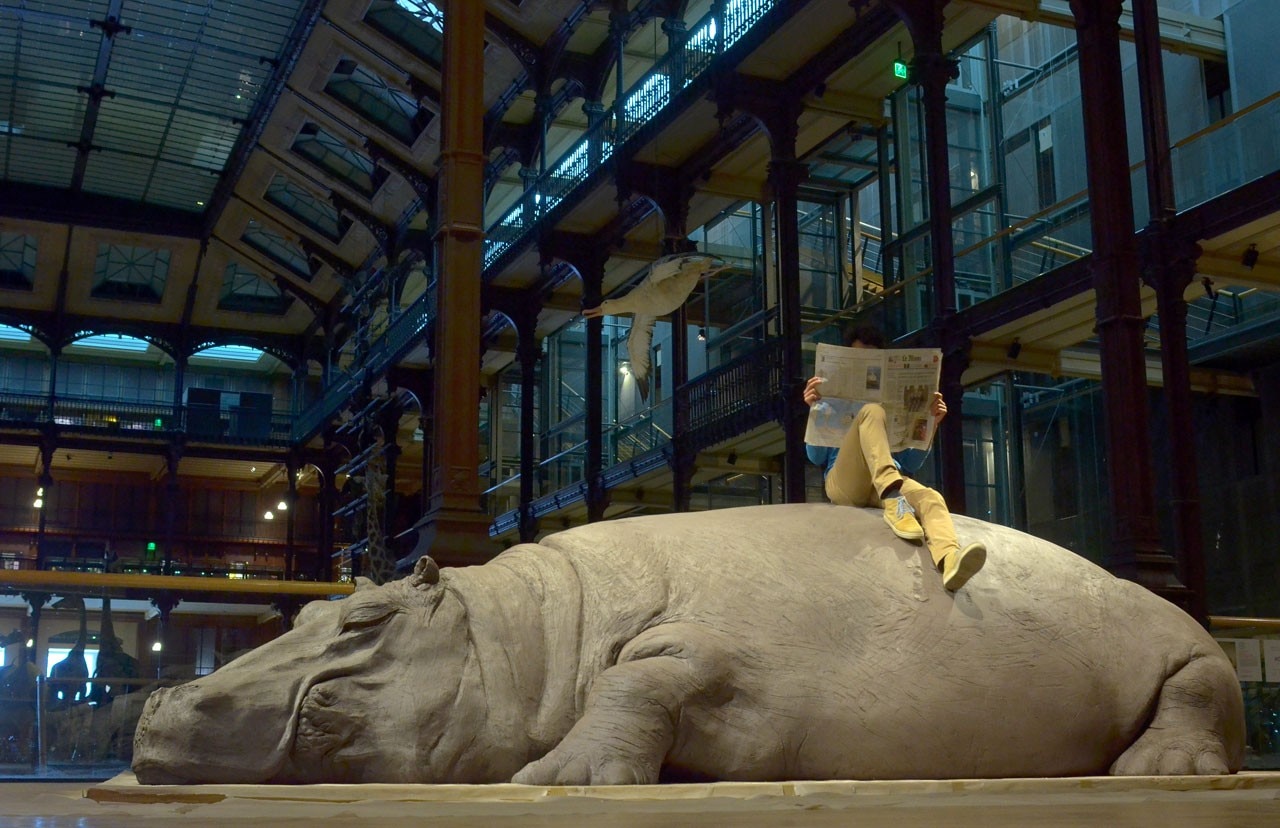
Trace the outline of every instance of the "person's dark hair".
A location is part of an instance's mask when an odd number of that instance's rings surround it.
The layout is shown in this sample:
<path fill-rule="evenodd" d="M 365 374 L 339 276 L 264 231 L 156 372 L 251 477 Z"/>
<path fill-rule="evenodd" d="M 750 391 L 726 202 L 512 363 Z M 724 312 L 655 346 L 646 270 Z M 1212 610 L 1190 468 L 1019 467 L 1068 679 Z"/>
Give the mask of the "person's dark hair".
<path fill-rule="evenodd" d="M 861 324 L 849 331 L 846 337 L 846 344 L 851 345 L 856 341 L 868 346 L 881 349 L 888 348 L 888 339 L 882 330 L 871 324 Z"/>

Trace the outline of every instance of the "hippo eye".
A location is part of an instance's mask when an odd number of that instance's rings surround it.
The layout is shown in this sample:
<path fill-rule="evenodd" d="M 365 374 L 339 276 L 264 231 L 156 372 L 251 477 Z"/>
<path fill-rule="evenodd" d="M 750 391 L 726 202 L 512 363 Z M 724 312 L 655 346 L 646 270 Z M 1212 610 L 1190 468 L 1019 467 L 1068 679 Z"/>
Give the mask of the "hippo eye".
<path fill-rule="evenodd" d="M 366 606 L 356 608 L 345 616 L 341 628 L 342 633 L 369 628 L 381 624 L 397 612 L 397 608 L 385 606 Z"/>

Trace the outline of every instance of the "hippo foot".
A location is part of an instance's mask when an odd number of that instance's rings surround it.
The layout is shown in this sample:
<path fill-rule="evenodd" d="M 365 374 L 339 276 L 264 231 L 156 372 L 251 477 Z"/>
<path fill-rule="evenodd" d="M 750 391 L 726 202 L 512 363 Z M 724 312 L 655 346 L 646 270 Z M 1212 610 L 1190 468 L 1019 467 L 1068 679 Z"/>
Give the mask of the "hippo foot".
<path fill-rule="evenodd" d="M 1220 734 L 1210 731 L 1165 730 L 1150 728 L 1115 761 L 1110 770 L 1112 775 L 1134 776 L 1143 775 L 1210 775 L 1231 773 L 1225 747 Z"/>
<path fill-rule="evenodd" d="M 649 767 L 647 763 L 631 760 L 614 755 L 605 755 L 598 747 L 592 751 L 578 751 L 564 747 L 563 743 L 541 759 L 530 763 L 514 775 L 512 781 L 519 784 L 540 785 L 619 785 L 652 784 L 658 782 L 658 767 Z"/>

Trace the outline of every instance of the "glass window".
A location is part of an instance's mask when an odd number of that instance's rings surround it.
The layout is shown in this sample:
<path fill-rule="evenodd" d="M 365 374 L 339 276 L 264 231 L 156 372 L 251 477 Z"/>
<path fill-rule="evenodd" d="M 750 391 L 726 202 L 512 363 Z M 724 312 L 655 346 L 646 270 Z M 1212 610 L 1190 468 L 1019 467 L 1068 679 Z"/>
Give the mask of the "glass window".
<path fill-rule="evenodd" d="M 0 341 L 27 342 L 31 340 L 31 335 L 26 331 L 20 328 L 0 324 Z"/>
<path fill-rule="evenodd" d="M 259 349 L 248 346 L 236 345 L 216 345 L 204 349 L 192 355 L 193 359 L 219 360 L 242 363 L 259 361 L 265 353 Z"/>
<path fill-rule="evenodd" d="M 51 670 L 53 666 L 67 658 L 71 652 L 71 648 L 60 648 L 52 647 L 47 650 L 47 658 L 45 675 L 47 677 L 51 676 Z M 96 667 L 96 663 L 99 650 L 86 648 L 84 651 L 84 655 L 89 667 L 89 674 L 92 676 Z"/>
<path fill-rule="evenodd" d="M 92 348 L 130 352 L 145 352 L 150 345 L 146 341 L 135 337 L 119 334 L 93 334 L 86 332 L 81 332 L 82 337 L 76 340 L 71 347 Z"/>

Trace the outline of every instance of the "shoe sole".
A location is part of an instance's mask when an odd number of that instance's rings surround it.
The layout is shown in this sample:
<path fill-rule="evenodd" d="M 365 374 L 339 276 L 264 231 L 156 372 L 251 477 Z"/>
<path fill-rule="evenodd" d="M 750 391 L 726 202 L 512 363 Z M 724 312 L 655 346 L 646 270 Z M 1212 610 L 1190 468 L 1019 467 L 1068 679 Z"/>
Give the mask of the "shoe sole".
<path fill-rule="evenodd" d="M 944 588 L 950 591 L 959 590 L 975 574 L 984 566 L 986 558 L 986 548 L 980 545 L 975 545 L 959 552 L 960 557 L 954 572 L 944 579 Z"/>
<path fill-rule="evenodd" d="M 918 541 L 923 540 L 924 536 L 923 530 L 918 530 L 914 532 L 899 529 L 889 518 L 887 515 L 884 515 L 884 520 L 894 534 L 900 538 L 905 540 Z"/>

